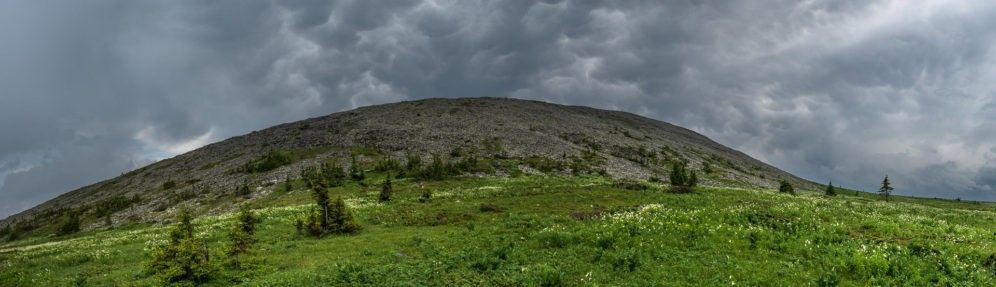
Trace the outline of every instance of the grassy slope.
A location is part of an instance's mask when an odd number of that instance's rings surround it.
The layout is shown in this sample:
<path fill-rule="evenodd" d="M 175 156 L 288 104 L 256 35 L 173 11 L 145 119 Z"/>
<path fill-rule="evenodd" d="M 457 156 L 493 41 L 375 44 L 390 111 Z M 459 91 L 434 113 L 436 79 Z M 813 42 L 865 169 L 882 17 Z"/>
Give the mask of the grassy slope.
<path fill-rule="evenodd" d="M 358 235 L 315 239 L 294 235 L 293 219 L 308 207 L 309 194 L 301 190 L 275 194 L 255 202 L 263 219 L 252 267 L 244 271 L 223 270 L 209 285 L 228 285 L 238 281 L 249 286 L 348 285 L 536 285 L 559 282 L 565 285 L 737 285 L 787 285 L 837 283 L 844 285 L 934 285 L 939 284 L 985 286 L 996 285 L 996 265 L 988 259 L 996 254 L 996 208 L 992 205 L 903 198 L 897 202 L 882 202 L 864 195 L 829 198 L 807 193 L 795 197 L 764 190 L 701 188 L 694 194 L 667 194 L 658 189 L 635 191 L 615 188 L 604 178 L 519 177 L 515 178 L 462 178 L 425 184 L 421 187 L 435 191 L 433 201 L 419 204 L 420 185 L 407 180 L 395 181 L 395 200 L 384 205 L 375 201 L 378 187 L 349 186 L 332 190 L 332 196 L 346 196 L 365 229 Z M 165 239 L 165 229 L 160 226 L 136 226 L 83 234 L 67 239 L 29 239 L 0 247 L 0 286 L 59 286 L 84 281 L 89 285 L 153 285 L 155 280 L 142 272 L 147 243 Z M 221 261 L 226 230 L 233 219 L 229 215 L 202 218 L 197 221 L 200 234 L 210 239 L 214 261 Z M 480 211 L 483 203 L 499 206 L 500 211 Z"/>

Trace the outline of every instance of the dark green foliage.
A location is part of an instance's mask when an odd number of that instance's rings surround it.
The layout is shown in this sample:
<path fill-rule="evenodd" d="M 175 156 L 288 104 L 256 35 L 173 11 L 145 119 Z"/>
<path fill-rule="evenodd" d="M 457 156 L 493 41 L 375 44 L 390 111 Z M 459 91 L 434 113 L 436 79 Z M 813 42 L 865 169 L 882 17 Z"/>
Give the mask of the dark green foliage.
<path fill-rule="evenodd" d="M 382 202 L 386 202 L 391 200 L 392 192 L 392 186 L 390 178 L 390 176 L 388 176 L 384 181 L 382 184 L 382 188 L 380 193 L 379 196 L 379 200 Z"/>
<path fill-rule="evenodd" d="M 330 218 L 330 227 L 329 232 L 335 234 L 351 234 L 358 231 L 362 228 L 356 223 L 351 211 L 345 203 L 343 199 L 340 197 L 335 201 L 334 201 L 331 207 Z"/>
<path fill-rule="evenodd" d="M 682 162 L 672 162 L 671 169 L 669 176 L 670 185 L 669 191 L 673 193 L 688 193 L 693 191 L 698 182 L 697 174 L 693 171 L 687 170 L 687 165 Z"/>
<path fill-rule="evenodd" d="M 256 226 L 261 220 L 244 204 L 240 209 L 235 221 L 228 234 L 229 242 L 226 251 L 232 265 L 237 268 L 241 266 L 239 257 L 246 254 L 249 254 L 253 244 L 257 241 L 255 237 Z"/>
<path fill-rule="evenodd" d="M 347 234 L 356 232 L 360 230 L 360 226 L 354 220 L 351 212 L 345 204 L 341 197 L 334 202 L 330 202 L 327 192 L 323 186 L 317 186 L 313 191 L 313 196 L 316 203 L 315 209 L 311 212 L 307 214 L 307 222 L 297 218 L 296 228 L 300 234 L 305 232 L 315 237 L 320 237 L 329 234 Z"/>
<path fill-rule="evenodd" d="M 154 247 L 151 253 L 151 260 L 146 264 L 146 269 L 164 283 L 170 284 L 183 282 L 196 284 L 207 281 L 216 271 L 216 267 L 211 262 L 207 245 L 201 238 L 197 238 L 189 211 L 182 209 L 179 214 L 178 221 L 169 232 L 169 238 L 165 244 Z"/>
<path fill-rule="evenodd" d="M 167 190 L 174 188 L 177 185 L 175 181 L 169 180 L 163 183 L 162 184 L 162 189 Z"/>
<path fill-rule="evenodd" d="M 446 163 L 438 156 L 434 155 L 432 161 L 429 165 L 425 167 L 418 173 L 417 178 L 423 180 L 441 180 L 445 178 L 448 174 L 448 169 Z"/>
<path fill-rule="evenodd" d="M 284 188 L 284 192 L 288 192 L 292 190 L 293 190 L 293 185 L 289 175 L 287 175 L 286 177 L 285 175 Z"/>
<path fill-rule="evenodd" d="M 136 203 L 140 202 L 141 198 L 139 195 L 136 194 L 131 197 L 119 196 L 115 196 L 105 200 L 98 202 L 95 206 L 95 217 L 105 217 L 119 211 L 127 208 L 131 206 Z"/>
<path fill-rule="evenodd" d="M 504 208 L 496 204 L 490 203 L 482 203 L 479 207 L 479 211 L 484 212 L 500 212 L 504 211 Z"/>
<path fill-rule="evenodd" d="M 250 185 L 248 181 L 243 181 L 243 183 L 236 188 L 235 193 L 237 196 L 248 197 L 252 192 Z"/>
<path fill-rule="evenodd" d="M 240 170 L 241 172 L 250 173 L 256 173 L 269 171 L 288 164 L 292 163 L 293 159 L 288 153 L 277 151 L 270 151 L 257 159 L 246 163 Z"/>
<path fill-rule="evenodd" d="M 10 225 L 8 225 L 1 229 L 0 230 L 0 238 L 1 238 L 8 235 L 12 233 L 12 229 Z"/>
<path fill-rule="evenodd" d="M 795 195 L 796 193 L 793 186 L 786 180 L 781 180 L 779 184 L 779 192 L 784 193 Z"/>
<path fill-rule="evenodd" d="M 889 180 L 887 175 L 883 180 L 880 188 L 878 192 L 881 195 L 888 201 L 890 199 L 889 197 L 894 189 L 891 185 L 890 181 Z"/>
<path fill-rule="evenodd" d="M 703 172 L 710 174 L 714 172 L 714 171 L 711 164 L 708 162 L 703 162 Z"/>
<path fill-rule="evenodd" d="M 620 180 L 613 183 L 613 187 L 629 190 L 637 191 L 641 191 L 648 190 L 649 186 L 643 183 L 635 181 L 629 180 Z"/>
<path fill-rule="evenodd" d="M 381 172 L 397 171 L 401 171 L 401 165 L 399 161 L 393 157 L 389 156 L 385 156 L 376 162 L 374 167 L 374 171 Z"/>
<path fill-rule="evenodd" d="M 410 153 L 406 155 L 405 170 L 412 174 L 418 173 L 416 172 L 421 169 L 422 165 L 422 159 L 418 154 Z"/>
<path fill-rule="evenodd" d="M 311 189 L 319 185 L 327 187 L 335 187 L 342 186 L 347 177 L 347 175 L 343 168 L 337 163 L 324 163 L 316 167 L 306 167 L 302 169 L 300 173 L 303 180 L 305 182 L 306 188 Z"/>
<path fill-rule="evenodd" d="M 561 171 L 566 168 L 562 162 L 544 157 L 538 156 L 530 156 L 523 159 L 523 163 L 524 163 L 528 166 L 541 172 L 548 173 L 555 171 Z"/>
<path fill-rule="evenodd" d="M 431 201 L 433 193 L 432 192 L 430 189 L 423 189 L 419 198 L 419 202 L 425 203 Z"/>
<path fill-rule="evenodd" d="M 351 159 L 350 170 L 349 174 L 352 179 L 358 181 L 362 181 L 365 177 L 365 173 L 363 169 L 357 160 L 356 156 L 352 156 Z"/>
<path fill-rule="evenodd" d="M 832 182 L 833 181 L 829 182 L 825 191 L 825 195 L 828 196 L 836 196 L 837 194 L 835 188 L 832 183 Z"/>
<path fill-rule="evenodd" d="M 80 231 L 80 222 L 79 218 L 74 211 L 71 210 L 66 212 L 63 216 L 63 220 L 57 232 L 57 235 L 62 236 L 68 235 L 76 233 Z"/>

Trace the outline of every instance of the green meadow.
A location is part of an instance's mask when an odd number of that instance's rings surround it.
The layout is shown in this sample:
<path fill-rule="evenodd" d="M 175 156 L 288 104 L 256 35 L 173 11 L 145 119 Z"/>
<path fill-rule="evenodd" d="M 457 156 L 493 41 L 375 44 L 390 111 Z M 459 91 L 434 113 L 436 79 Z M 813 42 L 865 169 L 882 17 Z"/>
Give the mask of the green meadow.
<path fill-rule="evenodd" d="M 310 190 L 279 188 L 264 197 L 246 201 L 261 219 L 256 234 L 257 241 L 239 269 L 225 265 L 224 248 L 235 214 L 199 217 L 194 221 L 197 235 L 208 242 L 211 261 L 218 269 L 203 285 L 210 286 L 759 286 L 897 286 L 996 286 L 996 208 L 993 204 L 896 197 L 887 202 L 873 195 L 843 191 L 833 198 L 809 190 L 793 196 L 772 190 L 711 187 L 699 187 L 689 194 L 666 193 L 666 185 L 646 182 L 641 189 L 619 184 L 605 177 L 520 176 L 516 177 L 457 177 L 439 181 L 395 180 L 392 200 L 383 203 L 377 199 L 383 175 L 370 175 L 362 182 L 329 189 L 331 198 L 343 197 L 363 229 L 356 234 L 318 237 L 297 234 L 294 222 L 313 206 Z M 68 237 L 35 237 L 0 245 L 0 286 L 147 286 L 162 285 L 145 267 L 151 247 L 166 241 L 169 226 L 140 224 L 79 233 Z M 431 200 L 420 200 L 425 189 L 431 191 Z"/>

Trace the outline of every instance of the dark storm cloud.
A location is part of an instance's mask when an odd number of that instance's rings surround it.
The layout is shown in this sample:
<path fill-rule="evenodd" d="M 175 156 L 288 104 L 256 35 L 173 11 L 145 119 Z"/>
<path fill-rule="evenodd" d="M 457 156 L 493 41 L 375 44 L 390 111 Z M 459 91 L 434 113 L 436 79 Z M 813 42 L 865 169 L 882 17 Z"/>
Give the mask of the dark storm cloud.
<path fill-rule="evenodd" d="M 71 189 L 210 142 L 276 124 L 365 105 L 432 97 L 505 96 L 624 110 L 686 126 L 801 176 L 869 190 L 887 173 L 902 194 L 994 200 L 996 117 L 993 95 L 996 58 L 991 52 L 996 40 L 996 5 L 984 1 L 951 3 L 892 1 L 720 1 L 716 3 L 691 1 L 305 1 L 202 1 L 4 2 L 0 11 L 0 162 L 0 217 Z"/>

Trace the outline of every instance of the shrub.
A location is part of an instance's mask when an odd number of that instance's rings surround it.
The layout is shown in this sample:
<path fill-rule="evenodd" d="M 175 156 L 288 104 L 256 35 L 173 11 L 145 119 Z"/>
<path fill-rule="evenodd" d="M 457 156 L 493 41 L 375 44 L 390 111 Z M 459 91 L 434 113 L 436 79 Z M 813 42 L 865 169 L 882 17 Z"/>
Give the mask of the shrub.
<path fill-rule="evenodd" d="M 382 184 L 382 188 L 380 193 L 379 195 L 379 199 L 381 202 L 385 202 L 390 201 L 392 193 L 392 186 L 390 178 L 390 176 L 388 176 L 384 181 Z"/>
<path fill-rule="evenodd" d="M 75 233 L 80 231 L 80 221 L 78 217 L 75 212 L 71 211 L 67 211 L 64 215 L 64 219 L 57 232 L 57 235 L 63 236 Z"/>
<path fill-rule="evenodd" d="M 688 171 L 685 162 L 673 162 L 671 166 L 671 171 L 669 175 L 670 186 L 669 191 L 675 193 L 688 193 L 693 191 L 695 186 L 698 184 L 698 179 L 695 171 Z"/>
<path fill-rule="evenodd" d="M 433 194 L 431 190 L 427 189 L 423 189 L 419 198 L 419 202 L 425 203 L 431 201 L 432 196 Z"/>
<path fill-rule="evenodd" d="M 327 234 L 347 234 L 356 232 L 360 230 L 360 226 L 355 221 L 351 212 L 345 204 L 341 197 L 334 202 L 330 202 L 327 193 L 323 187 L 313 188 L 313 194 L 316 204 L 315 210 L 306 215 L 307 222 L 301 219 L 296 219 L 296 229 L 299 234 L 305 232 L 315 237 L 321 237 Z"/>
<path fill-rule="evenodd" d="M 794 188 L 789 182 L 785 180 L 780 180 L 779 192 L 784 193 L 786 193 L 794 195 L 796 194 Z"/>
<path fill-rule="evenodd" d="M 365 175 L 364 171 L 358 162 L 355 155 L 351 157 L 350 172 L 350 176 L 353 180 L 360 181 L 364 179 Z"/>
<path fill-rule="evenodd" d="M 330 232 L 336 234 L 349 234 L 357 232 L 361 229 L 360 225 L 356 223 L 351 211 L 345 203 L 343 199 L 340 196 L 333 204 L 331 207 L 330 220 Z"/>
<path fill-rule="evenodd" d="M 649 186 L 643 183 L 635 181 L 629 180 L 622 180 L 614 182 L 613 186 L 617 188 L 629 190 L 640 191 L 648 190 Z"/>
<path fill-rule="evenodd" d="M 247 180 L 242 182 L 243 183 L 237 187 L 235 193 L 237 196 L 248 197 L 252 192 L 249 184 Z"/>
<path fill-rule="evenodd" d="M 832 182 L 833 181 L 829 182 L 827 187 L 825 191 L 825 195 L 830 196 L 836 196 L 837 194 L 835 188 L 832 183 Z"/>
<path fill-rule="evenodd" d="M 252 246 L 256 241 L 255 235 L 256 227 L 260 220 L 246 205 L 242 205 L 234 223 L 228 235 L 230 241 L 226 253 L 229 257 L 231 264 L 238 269 L 241 266 L 239 257 L 250 252 Z"/>
<path fill-rule="evenodd" d="M 479 211 L 484 212 L 500 212 L 504 211 L 504 208 L 492 203 L 482 203 L 479 207 Z"/>
<path fill-rule="evenodd" d="M 151 259 L 147 264 L 146 268 L 164 283 L 177 283 L 181 282 L 198 283 L 207 281 L 217 269 L 211 264 L 207 245 L 203 240 L 196 237 L 190 213 L 185 208 L 179 212 L 178 221 L 170 231 L 168 240 L 165 244 L 153 247 Z"/>
<path fill-rule="evenodd" d="M 177 185 L 176 182 L 172 181 L 173 180 L 169 180 L 163 183 L 162 184 L 162 189 L 166 190 L 174 188 Z"/>
<path fill-rule="evenodd" d="M 427 166 L 421 169 L 418 173 L 417 178 L 423 180 L 440 180 L 444 179 L 447 175 L 447 166 L 445 162 L 438 156 L 433 156 L 432 162 Z"/>
<path fill-rule="evenodd" d="M 269 171 L 291 163 L 293 159 L 287 153 L 283 152 L 273 151 L 271 150 L 263 155 L 259 158 L 245 164 L 241 169 L 242 172 L 249 173 L 256 173 Z"/>
<path fill-rule="evenodd" d="M 563 273 L 559 270 L 557 268 L 546 265 L 542 265 L 535 269 L 537 270 L 533 276 L 534 278 L 534 284 L 529 284 L 534 286 L 549 287 L 556 287 L 565 286 L 564 277 Z"/>
<path fill-rule="evenodd" d="M 400 162 L 396 159 L 390 156 L 385 156 L 378 160 L 374 167 L 374 171 L 380 172 L 397 171 L 401 171 L 401 166 Z"/>

